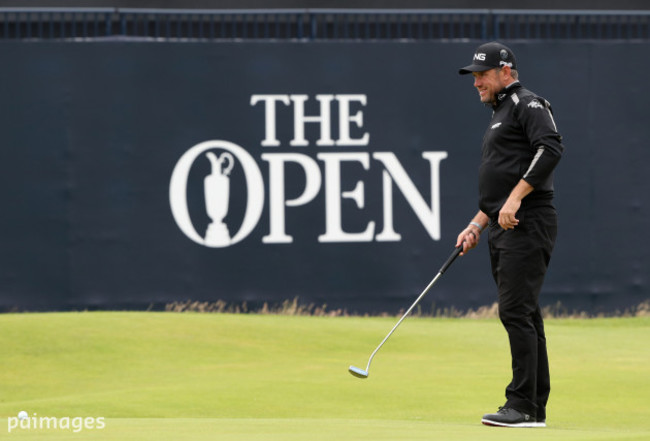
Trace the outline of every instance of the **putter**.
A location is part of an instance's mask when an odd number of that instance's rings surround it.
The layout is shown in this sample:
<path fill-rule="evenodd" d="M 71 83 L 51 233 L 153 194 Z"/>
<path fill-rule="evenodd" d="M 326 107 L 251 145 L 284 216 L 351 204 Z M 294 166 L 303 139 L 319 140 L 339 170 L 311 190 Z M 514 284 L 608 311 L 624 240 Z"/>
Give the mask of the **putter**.
<path fill-rule="evenodd" d="M 459 247 L 455 248 L 453 252 L 442 266 L 436 276 L 431 281 L 391 330 L 377 347 L 371 355 L 369 359 L 365 370 L 351 365 L 348 370 L 353 376 L 364 379 L 368 377 L 370 365 L 375 355 L 397 328 L 405 318 L 409 315 L 412 310 L 427 293 L 463 250 L 463 243 Z"/>

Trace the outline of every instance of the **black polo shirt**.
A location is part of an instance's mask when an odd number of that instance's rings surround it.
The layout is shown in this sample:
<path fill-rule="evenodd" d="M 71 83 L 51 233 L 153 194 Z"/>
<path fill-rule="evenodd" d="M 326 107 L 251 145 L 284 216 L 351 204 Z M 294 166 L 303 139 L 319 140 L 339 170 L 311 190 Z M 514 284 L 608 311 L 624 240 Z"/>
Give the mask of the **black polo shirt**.
<path fill-rule="evenodd" d="M 564 149 L 553 118 L 550 103 L 526 89 L 516 82 L 497 94 L 497 102 L 493 106 L 493 116 L 483 138 L 481 163 L 479 169 L 479 208 L 491 218 L 497 217 L 500 209 L 517 183 L 523 179 L 535 189 L 522 202 L 522 209 L 535 206 L 552 205 L 553 193 L 553 171 L 561 156 Z"/>

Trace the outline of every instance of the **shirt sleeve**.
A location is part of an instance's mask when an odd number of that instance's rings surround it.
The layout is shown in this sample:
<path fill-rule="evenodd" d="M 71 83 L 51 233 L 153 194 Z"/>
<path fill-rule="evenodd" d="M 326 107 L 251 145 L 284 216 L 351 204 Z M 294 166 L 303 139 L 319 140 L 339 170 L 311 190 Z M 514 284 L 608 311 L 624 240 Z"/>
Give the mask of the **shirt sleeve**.
<path fill-rule="evenodd" d="M 541 184 L 550 176 L 561 157 L 564 147 L 561 142 L 562 138 L 557 131 L 550 104 L 541 97 L 532 97 L 521 101 L 518 106 L 518 119 L 530 142 L 530 146 L 533 155 L 530 164 L 522 178 L 535 188 Z"/>

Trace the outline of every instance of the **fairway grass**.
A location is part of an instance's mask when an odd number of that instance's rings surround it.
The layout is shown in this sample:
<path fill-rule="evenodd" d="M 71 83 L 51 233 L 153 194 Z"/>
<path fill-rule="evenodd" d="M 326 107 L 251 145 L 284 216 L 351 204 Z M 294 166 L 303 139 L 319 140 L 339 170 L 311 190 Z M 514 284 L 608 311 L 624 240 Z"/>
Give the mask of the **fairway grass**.
<path fill-rule="evenodd" d="M 371 352 L 395 323 L 396 318 L 329 317 L 133 312 L 89 312 L 82 313 L 0 314 L 0 342 L 3 351 L 0 378 L 0 439 L 195 440 L 426 440 L 503 440 L 524 438 L 531 440 L 650 440 L 650 318 L 570 320 L 546 320 L 553 388 L 548 409 L 548 427 L 544 429 L 503 429 L 481 426 L 479 417 L 504 403 L 504 389 L 510 378 L 509 353 L 506 334 L 497 320 L 408 318 L 375 357 L 367 380 L 355 378 L 346 371 L 351 363 L 364 369 Z M 10 421 L 22 409 L 36 422 L 38 417 L 105 419 L 104 429 L 38 428 L 8 430 Z"/>

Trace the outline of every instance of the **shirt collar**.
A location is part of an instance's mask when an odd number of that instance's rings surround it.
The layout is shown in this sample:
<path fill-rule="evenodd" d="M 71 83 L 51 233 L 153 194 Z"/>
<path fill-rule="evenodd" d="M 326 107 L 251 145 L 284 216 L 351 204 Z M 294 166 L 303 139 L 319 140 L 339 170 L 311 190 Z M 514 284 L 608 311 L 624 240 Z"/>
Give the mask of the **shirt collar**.
<path fill-rule="evenodd" d="M 514 93 L 514 92 L 522 87 L 519 81 L 515 81 L 504 88 L 496 94 L 496 102 L 491 106 L 495 109 L 508 97 Z"/>

